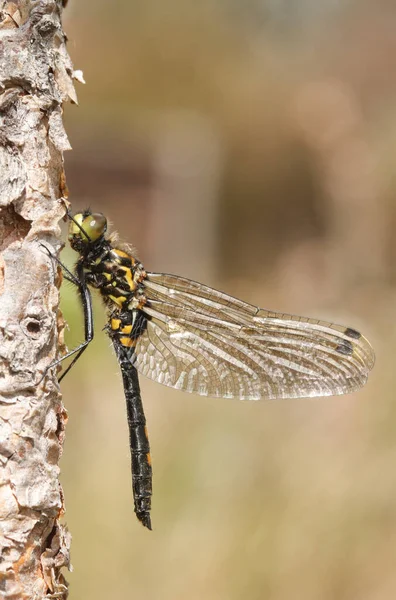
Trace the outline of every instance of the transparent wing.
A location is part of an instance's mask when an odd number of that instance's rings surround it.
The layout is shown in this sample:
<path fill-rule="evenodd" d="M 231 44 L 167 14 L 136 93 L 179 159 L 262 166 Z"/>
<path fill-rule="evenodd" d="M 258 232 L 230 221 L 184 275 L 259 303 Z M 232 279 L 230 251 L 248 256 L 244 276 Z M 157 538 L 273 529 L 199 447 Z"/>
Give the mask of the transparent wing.
<path fill-rule="evenodd" d="M 356 330 L 325 322 L 264 310 L 198 283 L 174 275 L 149 273 L 145 285 L 148 304 L 143 310 L 149 319 L 146 329 L 138 340 L 133 359 L 139 372 L 151 379 L 174 388 L 201 395 L 247 399 L 267 399 L 321 396 L 349 393 L 363 386 L 374 363 L 374 353 L 368 341 Z"/>

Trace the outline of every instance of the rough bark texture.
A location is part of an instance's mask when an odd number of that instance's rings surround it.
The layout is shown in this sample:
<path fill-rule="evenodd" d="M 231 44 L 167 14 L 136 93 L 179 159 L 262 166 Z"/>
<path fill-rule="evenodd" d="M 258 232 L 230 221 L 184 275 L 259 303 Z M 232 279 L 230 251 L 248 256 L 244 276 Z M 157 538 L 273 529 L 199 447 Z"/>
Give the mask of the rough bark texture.
<path fill-rule="evenodd" d="M 50 374 L 37 385 L 45 368 L 56 358 L 58 339 L 63 327 L 57 317 L 59 293 L 58 269 L 40 244 L 44 244 L 55 253 L 60 247 L 58 222 L 65 210 L 58 198 L 66 195 L 62 153 L 70 147 L 62 122 L 62 103 L 68 100 L 76 101 L 72 78 L 72 66 L 67 53 L 61 24 L 62 0 L 0 0 L 0 599 L 66 598 L 68 589 L 60 568 L 69 565 L 69 535 L 59 521 L 63 511 L 63 498 L 58 476 L 66 414 L 61 401 L 55 373 Z"/>

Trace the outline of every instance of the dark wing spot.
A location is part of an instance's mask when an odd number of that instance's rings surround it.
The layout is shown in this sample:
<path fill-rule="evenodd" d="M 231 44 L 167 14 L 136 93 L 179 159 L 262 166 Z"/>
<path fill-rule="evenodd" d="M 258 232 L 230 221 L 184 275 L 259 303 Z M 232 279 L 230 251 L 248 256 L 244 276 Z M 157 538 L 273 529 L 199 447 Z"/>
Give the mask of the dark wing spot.
<path fill-rule="evenodd" d="M 351 342 L 345 340 L 340 344 L 336 347 L 336 351 L 344 355 L 352 355 L 353 353 L 353 347 L 351 343 Z"/>
<path fill-rule="evenodd" d="M 361 336 L 360 332 L 351 328 L 347 328 L 344 333 L 347 336 L 354 339 L 359 339 Z"/>

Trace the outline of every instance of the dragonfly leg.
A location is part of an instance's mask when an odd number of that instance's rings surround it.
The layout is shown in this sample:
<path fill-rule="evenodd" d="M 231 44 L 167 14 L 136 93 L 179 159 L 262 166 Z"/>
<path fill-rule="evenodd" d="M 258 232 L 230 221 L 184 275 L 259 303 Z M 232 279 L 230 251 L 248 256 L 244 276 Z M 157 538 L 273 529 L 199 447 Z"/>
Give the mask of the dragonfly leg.
<path fill-rule="evenodd" d="M 60 382 L 75 364 L 94 337 L 94 332 L 92 302 L 91 294 L 86 282 L 84 270 L 83 266 L 81 262 L 77 262 L 75 275 L 55 256 L 51 252 L 44 244 L 40 244 L 46 250 L 50 257 L 54 259 L 63 269 L 66 279 L 75 285 L 78 289 L 84 314 L 84 326 L 85 338 L 83 342 L 60 358 L 52 362 L 45 370 L 41 378 L 39 383 L 42 381 L 49 370 L 55 367 L 69 357 L 74 356 L 72 361 L 61 375 L 58 382 Z"/>

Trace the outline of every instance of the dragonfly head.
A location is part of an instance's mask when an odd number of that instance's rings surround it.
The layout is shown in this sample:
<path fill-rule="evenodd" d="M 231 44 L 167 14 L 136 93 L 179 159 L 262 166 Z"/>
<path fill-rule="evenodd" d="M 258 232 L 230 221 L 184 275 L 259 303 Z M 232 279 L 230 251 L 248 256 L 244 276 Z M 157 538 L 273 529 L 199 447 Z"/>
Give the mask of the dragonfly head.
<path fill-rule="evenodd" d="M 88 210 L 81 213 L 78 213 L 71 217 L 69 228 L 69 233 L 68 237 L 71 247 L 78 252 L 84 252 L 89 246 L 103 238 L 107 228 L 107 221 L 105 216 L 101 213 L 93 213 Z"/>

